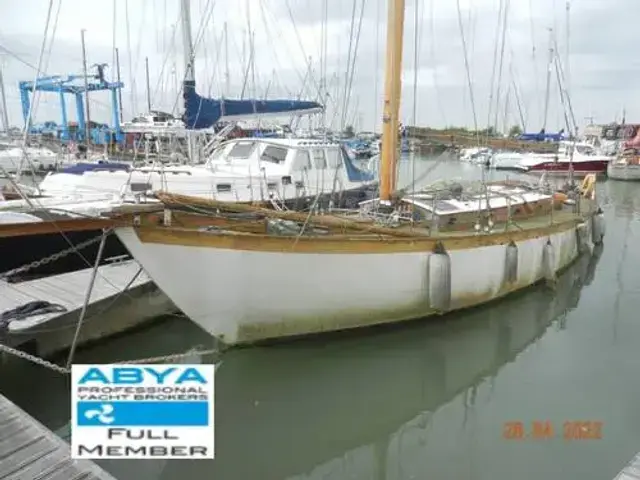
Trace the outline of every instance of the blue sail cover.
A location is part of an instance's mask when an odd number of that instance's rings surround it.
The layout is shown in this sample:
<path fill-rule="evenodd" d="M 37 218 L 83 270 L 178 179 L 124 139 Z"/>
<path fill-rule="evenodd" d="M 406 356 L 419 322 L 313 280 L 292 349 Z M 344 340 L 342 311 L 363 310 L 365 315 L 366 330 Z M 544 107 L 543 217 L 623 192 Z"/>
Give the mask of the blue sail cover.
<path fill-rule="evenodd" d="M 204 98 L 197 94 L 195 87 L 195 81 L 184 81 L 183 92 L 185 111 L 183 118 L 186 128 L 191 129 L 197 129 L 210 128 L 223 117 L 249 116 L 284 113 L 296 113 L 308 111 L 320 111 L 323 107 L 318 102 L 287 100 L 233 100 Z"/>
<path fill-rule="evenodd" d="M 518 140 L 526 141 L 551 142 L 557 142 L 567 139 L 563 131 L 556 133 L 546 133 L 542 132 L 536 133 L 524 133 L 519 136 Z"/>

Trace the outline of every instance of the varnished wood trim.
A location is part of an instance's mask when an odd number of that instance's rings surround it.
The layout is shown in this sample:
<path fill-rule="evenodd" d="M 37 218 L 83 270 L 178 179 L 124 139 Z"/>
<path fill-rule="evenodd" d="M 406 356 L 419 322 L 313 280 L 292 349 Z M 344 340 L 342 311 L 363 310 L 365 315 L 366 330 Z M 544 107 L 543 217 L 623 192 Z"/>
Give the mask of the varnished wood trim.
<path fill-rule="evenodd" d="M 54 234 L 64 232 L 86 231 L 97 230 L 114 226 L 120 222 L 114 220 L 98 218 L 76 218 L 72 219 L 67 219 L 51 221 L 0 224 L 0 238 L 33 235 Z"/>
<path fill-rule="evenodd" d="M 234 250 L 267 252 L 357 254 L 425 252 L 433 250 L 438 242 L 442 243 L 446 250 L 460 250 L 518 242 L 539 237 L 544 237 L 575 228 L 584 219 L 573 219 L 562 223 L 523 230 L 479 235 L 418 237 L 411 238 L 383 237 L 368 235 L 329 235 L 325 237 L 293 237 L 258 235 L 242 233 L 213 233 L 177 228 L 155 227 L 135 227 L 136 234 L 142 243 L 225 249 Z"/>

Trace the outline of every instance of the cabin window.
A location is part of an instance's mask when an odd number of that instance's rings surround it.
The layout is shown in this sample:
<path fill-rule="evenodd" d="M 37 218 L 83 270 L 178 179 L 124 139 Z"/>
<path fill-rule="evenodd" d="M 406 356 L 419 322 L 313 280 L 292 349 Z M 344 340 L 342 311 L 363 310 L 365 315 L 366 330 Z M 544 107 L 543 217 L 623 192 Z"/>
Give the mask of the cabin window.
<path fill-rule="evenodd" d="M 231 184 L 225 183 L 223 184 L 217 184 L 216 187 L 218 193 L 222 193 L 231 192 Z"/>
<path fill-rule="evenodd" d="M 231 149 L 228 154 L 228 158 L 245 159 L 249 157 L 252 153 L 255 147 L 255 142 L 239 142 L 234 145 Z"/>
<path fill-rule="evenodd" d="M 311 163 L 310 156 L 308 150 L 303 150 L 301 149 L 296 152 L 295 160 L 293 166 L 293 170 L 297 171 L 301 171 L 305 169 L 311 169 Z"/>
<path fill-rule="evenodd" d="M 282 164 L 285 160 L 288 152 L 289 151 L 285 148 L 278 147 L 270 145 L 265 148 L 259 160 L 277 164 Z"/>
<path fill-rule="evenodd" d="M 324 169 L 326 169 L 327 165 L 327 159 L 326 161 L 325 151 L 321 149 L 315 149 L 312 151 L 313 157 L 313 163 L 315 168 L 319 170 Z"/>
<path fill-rule="evenodd" d="M 327 161 L 329 168 L 335 169 L 340 167 L 342 164 L 339 150 L 335 149 L 330 149 L 326 151 L 327 155 Z"/>

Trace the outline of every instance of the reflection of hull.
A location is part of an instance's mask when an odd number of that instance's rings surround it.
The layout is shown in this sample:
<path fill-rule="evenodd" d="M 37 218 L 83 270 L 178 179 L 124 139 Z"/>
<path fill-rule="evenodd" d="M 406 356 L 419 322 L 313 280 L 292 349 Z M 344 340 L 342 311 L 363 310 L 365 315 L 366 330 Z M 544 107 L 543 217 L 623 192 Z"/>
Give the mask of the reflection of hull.
<path fill-rule="evenodd" d="M 385 464 L 388 446 L 395 434 L 420 415 L 427 416 L 488 377 L 495 376 L 502 366 L 514 360 L 520 352 L 543 335 L 551 322 L 576 305 L 585 279 L 596 266 L 591 257 L 582 257 L 559 278 L 556 293 L 541 287 L 494 305 L 462 314 L 444 324 L 415 324 L 368 334 L 298 342 L 286 345 L 230 351 L 225 356 L 216 378 L 216 459 L 205 471 L 214 478 L 278 480 L 304 474 L 304 478 L 387 478 L 376 470 L 376 459 Z M 205 470 L 195 462 L 168 463 L 162 479 L 199 478 Z M 325 476 L 336 462 L 341 472 L 335 476 Z M 411 439 L 405 437 L 404 448 Z M 375 451 L 382 444 L 382 452 Z"/>

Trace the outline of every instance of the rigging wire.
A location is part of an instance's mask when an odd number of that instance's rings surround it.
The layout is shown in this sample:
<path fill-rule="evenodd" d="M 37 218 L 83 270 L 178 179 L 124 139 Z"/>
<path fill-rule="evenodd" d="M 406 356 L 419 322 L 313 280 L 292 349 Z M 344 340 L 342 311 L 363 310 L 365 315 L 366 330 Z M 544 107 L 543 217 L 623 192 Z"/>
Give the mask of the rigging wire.
<path fill-rule="evenodd" d="M 526 114 L 523 108 L 517 80 L 517 73 L 515 69 L 513 61 L 510 62 L 509 70 L 511 79 L 512 87 L 514 94 L 520 120 L 520 124 L 523 132 L 526 132 Z M 513 54 L 511 56 L 513 59 Z"/>
<path fill-rule="evenodd" d="M 172 25 L 172 32 L 171 37 L 168 48 L 168 52 L 165 56 L 154 88 L 152 98 L 155 100 L 158 93 L 161 93 L 164 75 L 165 75 L 165 69 L 167 66 L 169 59 L 170 58 L 175 56 L 176 38 L 177 26 L 177 22 Z"/>
<path fill-rule="evenodd" d="M 510 2 L 510 0 L 505 0 L 504 10 L 503 12 L 501 48 L 499 60 L 498 76 L 496 90 L 495 110 L 494 131 L 497 133 L 499 106 L 502 83 L 502 79 L 504 55 L 506 40 L 507 25 Z"/>
<path fill-rule="evenodd" d="M 29 165 L 33 168 L 30 160 L 29 160 L 26 148 L 28 136 L 32 119 L 35 114 L 35 111 L 40 95 L 39 89 L 34 88 L 33 95 L 33 101 L 30 103 L 24 129 L 22 143 L 22 155 L 18 170 L 16 177 L 16 181 L 19 181 L 21 175 L 23 162 L 26 160 Z M 42 70 L 49 29 L 52 13 L 54 0 L 50 0 L 47 12 L 44 33 L 39 56 L 38 63 L 33 83 L 34 87 L 36 86 Z M 31 207 L 33 207 L 32 203 L 25 195 L 24 198 Z M 17 188 L 16 191 L 21 192 L 21 189 Z M 13 179 L 9 181 L 13 183 Z M 19 194 L 23 197 L 22 193 Z"/>
<path fill-rule="evenodd" d="M 539 69 L 536 55 L 537 51 L 536 46 L 535 33 L 533 11 L 533 0 L 529 0 L 529 13 L 530 25 L 531 47 L 532 47 L 531 54 L 531 58 L 534 72 L 535 92 L 535 98 L 540 98 L 540 86 Z M 528 104 L 527 109 L 530 104 L 530 98 L 527 104 Z"/>
<path fill-rule="evenodd" d="M 321 48 L 321 54 L 320 58 L 321 66 L 321 79 L 322 85 L 321 90 L 321 94 L 319 101 L 324 107 L 328 96 L 327 87 L 327 66 L 328 44 L 328 0 L 323 0 L 323 12 Z M 326 108 L 323 108 L 321 121 L 324 134 L 326 137 Z"/>
<path fill-rule="evenodd" d="M 420 44 L 419 33 L 420 19 L 419 12 L 421 11 L 419 2 L 414 2 L 414 49 L 413 68 L 414 72 L 413 79 L 413 99 L 412 122 L 415 129 L 417 126 L 417 114 L 418 92 L 418 71 L 419 67 L 418 63 L 419 59 L 419 50 Z M 411 179 L 412 185 L 415 185 L 416 173 L 416 165 L 415 152 L 411 159 Z M 414 216 L 415 206 L 412 202 L 412 212 L 411 221 L 414 222 Z M 396 171 L 396 178 L 399 178 L 399 173 Z M 398 170 L 400 162 L 396 162 Z"/>
<path fill-rule="evenodd" d="M 382 0 L 376 0 L 376 17 L 375 40 L 375 49 L 374 76 L 374 120 L 373 131 L 376 132 L 378 124 L 378 112 L 380 99 L 379 96 L 379 75 L 380 45 L 380 28 L 381 6 Z"/>
<path fill-rule="evenodd" d="M 345 103 L 343 107 L 343 118 L 341 126 L 342 131 L 345 127 L 345 122 L 352 91 L 353 82 L 358 51 L 362 22 L 364 14 L 364 9 L 366 0 L 362 0 L 359 19 L 358 22 L 357 31 L 355 34 L 355 41 L 351 67 L 349 73 L 349 67 L 347 70 L 349 77 L 347 84 L 345 87 Z"/>
<path fill-rule="evenodd" d="M 309 68 L 309 57 L 306 53 L 303 43 L 300 36 L 299 32 L 290 4 L 289 0 L 285 0 L 285 4 L 287 8 L 288 14 L 293 27 L 296 38 L 304 59 L 306 63 L 305 68 Z M 313 85 L 314 91 L 319 92 L 320 88 L 319 84 L 312 75 L 309 80 Z"/>
<path fill-rule="evenodd" d="M 117 0 L 112 0 L 112 59 L 111 66 L 113 71 L 116 72 L 116 59 L 117 37 Z M 112 77 L 116 77 L 113 74 Z"/>
<path fill-rule="evenodd" d="M 460 5 L 460 0 L 456 0 L 457 11 L 458 15 L 458 23 L 463 47 L 464 61 L 468 85 L 474 123 L 474 129 L 476 133 L 476 139 L 479 144 L 479 135 L 475 103 L 473 92 L 473 88 L 468 59 L 466 42 L 465 38 Z"/>
<path fill-rule="evenodd" d="M 125 0 L 125 20 L 126 40 L 128 55 L 128 61 L 129 73 L 131 84 L 130 93 L 131 111 L 131 115 L 135 115 L 136 111 L 136 100 L 135 89 L 136 91 L 135 74 L 133 68 L 133 64 L 131 44 L 130 29 L 129 11 L 128 0 Z"/>
<path fill-rule="evenodd" d="M 343 93 L 342 106 L 342 112 L 340 125 L 340 129 L 343 130 L 345 126 L 344 124 L 345 122 L 347 99 L 347 92 L 352 53 L 353 38 L 354 34 L 355 18 L 356 13 L 357 9 L 357 0 L 352 0 L 352 7 L 348 47 L 347 52 L 347 56 L 345 72 L 344 89 Z"/>
<path fill-rule="evenodd" d="M 274 69 L 275 74 L 275 78 L 282 86 L 287 93 L 288 96 L 291 96 L 291 91 L 288 85 L 280 79 L 277 73 L 278 70 L 284 70 L 278 54 L 278 49 L 276 47 L 273 35 L 268 25 L 264 4 L 263 0 L 260 0 L 259 4 L 261 13 L 261 18 L 264 29 L 274 58 L 277 69 Z M 295 72 L 299 75 L 297 68 Z"/>
<path fill-rule="evenodd" d="M 497 66 L 499 37 L 502 15 L 504 4 L 504 0 L 500 0 L 498 14 L 496 33 L 494 43 L 493 63 L 490 84 L 489 103 L 487 115 L 486 134 L 487 140 L 489 135 L 489 129 L 491 125 L 491 119 L 493 111 L 493 107 L 495 98 L 494 95 L 496 70 Z"/>
<path fill-rule="evenodd" d="M 436 103 L 446 126 L 448 124 L 447 119 L 446 110 L 442 101 L 443 95 L 441 95 L 441 90 L 439 86 L 438 75 L 438 70 L 436 62 L 435 39 L 435 0 L 430 0 L 430 43 L 429 41 L 430 49 L 430 62 L 432 66 L 432 74 L 436 97 Z"/>
<path fill-rule="evenodd" d="M 56 36 L 59 17 L 62 4 L 62 0 L 58 0 L 58 2 L 54 18 L 52 30 L 48 48 L 44 65 L 42 71 L 47 71 L 49 66 L 55 38 Z M 41 97 L 40 95 L 36 98 L 34 98 L 34 115 L 37 110 Z"/>
<path fill-rule="evenodd" d="M 145 29 L 144 27 L 146 18 L 146 12 L 148 5 L 147 0 L 143 0 L 142 9 L 142 17 L 140 23 L 137 42 L 136 46 L 136 50 L 134 66 L 132 71 L 132 75 L 136 75 L 139 69 L 141 54 L 142 36 Z M 135 96 L 136 106 L 137 108 L 137 84 L 134 76 L 131 80 L 132 84 L 132 89 L 135 90 L 134 94 Z"/>

